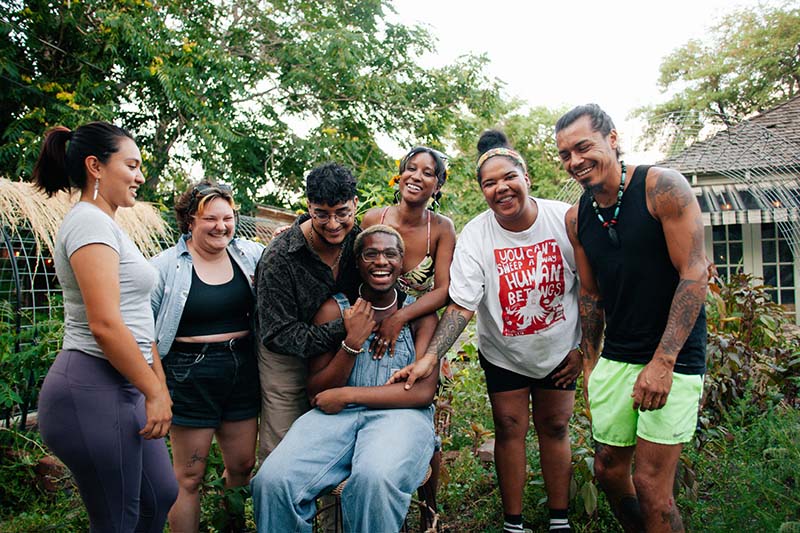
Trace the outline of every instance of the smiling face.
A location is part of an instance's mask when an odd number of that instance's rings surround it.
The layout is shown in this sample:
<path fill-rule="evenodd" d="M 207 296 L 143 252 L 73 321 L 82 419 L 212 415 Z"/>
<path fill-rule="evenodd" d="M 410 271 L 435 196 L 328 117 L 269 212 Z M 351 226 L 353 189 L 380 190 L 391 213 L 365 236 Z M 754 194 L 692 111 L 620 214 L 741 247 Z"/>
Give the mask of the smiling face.
<path fill-rule="evenodd" d="M 402 199 L 407 202 L 412 203 L 427 202 L 440 188 L 438 184 L 438 179 L 436 175 L 436 163 L 432 155 L 426 152 L 420 152 L 413 156 L 406 162 L 405 167 L 400 177 L 399 188 Z"/>
<path fill-rule="evenodd" d="M 308 209 L 311 216 L 311 226 L 316 235 L 329 246 L 339 246 L 353 228 L 355 224 L 355 216 L 357 204 L 357 197 L 351 200 L 342 202 L 332 206 L 322 203 L 315 203 L 308 200 Z"/>
<path fill-rule="evenodd" d="M 132 207 L 135 203 L 138 189 L 145 181 L 141 171 L 141 154 L 135 142 L 127 137 L 118 137 L 118 150 L 110 155 L 107 161 L 103 163 L 93 156 L 86 158 L 87 172 L 87 184 L 85 190 L 92 197 L 96 179 L 99 179 L 98 192 L 98 202 L 106 203 L 108 208 L 113 212 L 120 207 Z"/>
<path fill-rule="evenodd" d="M 235 229 L 235 220 L 234 211 L 227 199 L 220 197 L 215 197 L 205 202 L 202 209 L 195 213 L 192 217 L 189 226 L 192 235 L 191 239 L 193 245 L 209 253 L 219 253 L 224 251 L 233 237 Z"/>
<path fill-rule="evenodd" d="M 362 249 L 357 259 L 359 272 L 363 282 L 377 292 L 385 292 L 393 290 L 396 281 L 402 271 L 403 256 L 396 236 L 380 231 L 364 236 Z M 369 262 L 365 257 L 373 260 Z M 390 258 L 385 257 L 388 253 Z"/>
<path fill-rule="evenodd" d="M 617 154 L 618 143 L 617 132 L 613 129 L 606 136 L 592 128 L 591 118 L 585 114 L 557 133 L 556 139 L 559 156 L 566 171 L 585 189 L 594 189 L 602 186 L 616 176 L 618 167 Z"/>
<path fill-rule="evenodd" d="M 480 168 L 481 188 L 485 199 L 489 207 L 495 214 L 496 219 L 505 227 L 515 227 L 531 209 L 531 203 L 528 195 L 530 184 L 529 178 L 519 166 L 509 158 L 504 156 L 494 156 L 486 160 Z"/>

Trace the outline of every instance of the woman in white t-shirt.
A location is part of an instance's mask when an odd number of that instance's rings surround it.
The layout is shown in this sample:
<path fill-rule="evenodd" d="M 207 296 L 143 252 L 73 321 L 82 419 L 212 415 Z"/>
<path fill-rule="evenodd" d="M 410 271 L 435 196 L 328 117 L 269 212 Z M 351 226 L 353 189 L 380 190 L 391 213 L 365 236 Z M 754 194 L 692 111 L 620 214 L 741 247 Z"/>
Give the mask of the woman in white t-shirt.
<path fill-rule="evenodd" d="M 530 181 L 524 159 L 510 147 L 503 132 L 486 131 L 478 142 L 477 179 L 489 208 L 469 222 L 459 235 L 451 268 L 449 294 L 452 302 L 443 314 L 425 357 L 394 375 L 392 381 L 407 380 L 407 387 L 432 371 L 476 312 L 480 362 L 485 372 L 496 431 L 495 460 L 504 511 L 504 532 L 522 532 L 522 499 L 526 478 L 525 438 L 528 430 L 531 401 L 550 513 L 550 531 L 571 531 L 567 518 L 571 462 L 568 422 L 573 411 L 575 383 L 582 367 L 579 345 L 578 285 L 572 249 L 564 226 L 564 217 L 569 205 L 562 202 L 529 197 Z"/>
<path fill-rule="evenodd" d="M 158 274 L 114 219 L 118 208 L 133 207 L 138 189 L 143 183 L 140 152 L 129 132 L 106 122 L 93 122 L 71 131 L 61 126 L 49 131 L 34 170 L 34 182 L 49 195 L 59 191 L 80 190 L 80 200 L 64 218 L 55 242 L 55 268 L 64 294 L 64 343 L 43 383 L 38 403 L 39 427 L 44 442 L 72 472 L 88 512 L 92 531 L 129 531 L 161 533 L 178 491 L 164 439 L 172 421 L 171 402 L 155 344 L 154 323 L 149 296 Z"/>

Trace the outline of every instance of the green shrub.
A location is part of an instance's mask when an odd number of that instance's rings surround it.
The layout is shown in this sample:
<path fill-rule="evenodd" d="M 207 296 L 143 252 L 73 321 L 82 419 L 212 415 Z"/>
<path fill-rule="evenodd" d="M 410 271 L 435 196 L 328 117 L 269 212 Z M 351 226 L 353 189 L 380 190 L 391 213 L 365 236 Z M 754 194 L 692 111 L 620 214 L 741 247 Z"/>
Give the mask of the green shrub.
<path fill-rule="evenodd" d="M 765 286 L 756 284 L 756 279 L 749 274 L 734 274 L 726 284 L 717 277 L 711 285 L 706 305 L 708 320 L 707 371 L 705 379 L 701 424 L 704 429 L 713 428 L 729 408 L 748 393 L 751 401 L 762 409 L 783 399 L 793 406 L 797 403 L 800 380 L 800 349 L 797 342 L 786 338 L 784 332 L 788 317 L 780 306 L 771 301 Z"/>
<path fill-rule="evenodd" d="M 29 409 L 35 406 L 40 386 L 60 347 L 63 334 L 63 320 L 59 317 L 52 318 L 38 317 L 35 326 L 24 327 L 17 333 L 15 312 L 8 301 L 0 300 L 0 412 L 5 420 L 6 426 L 10 425 L 11 418 L 20 415 L 20 424 L 24 421 Z M 20 318 L 22 324 L 33 324 L 30 315 L 24 314 Z"/>
<path fill-rule="evenodd" d="M 14 429 L 0 428 L 0 533 L 13 533 L 77 531 L 88 531 L 88 519 L 82 502 L 69 474 L 65 472 L 63 477 L 55 480 L 50 490 L 45 490 L 42 472 L 37 473 L 37 468 L 41 460 L 49 456 L 49 452 L 41 442 L 38 431 L 23 432 Z"/>

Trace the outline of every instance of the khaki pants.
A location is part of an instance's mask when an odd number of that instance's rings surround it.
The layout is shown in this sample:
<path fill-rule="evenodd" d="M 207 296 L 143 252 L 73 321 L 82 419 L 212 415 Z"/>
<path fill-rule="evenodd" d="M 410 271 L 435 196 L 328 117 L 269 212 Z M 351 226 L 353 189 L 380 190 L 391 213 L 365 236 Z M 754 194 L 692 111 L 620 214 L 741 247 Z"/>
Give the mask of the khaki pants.
<path fill-rule="evenodd" d="M 261 392 L 261 416 L 259 426 L 259 442 L 258 453 L 259 465 L 269 455 L 283 438 L 294 421 L 311 408 L 306 394 L 307 360 L 298 357 L 282 355 L 270 351 L 258 342 L 258 364 Z"/>
<path fill-rule="evenodd" d="M 307 360 L 298 357 L 282 355 L 269 351 L 258 341 L 258 364 L 261 392 L 261 410 L 259 426 L 258 464 L 261 465 L 265 459 L 275 448 L 284 437 L 295 420 L 311 409 L 306 392 L 307 370 Z M 322 513 L 318 520 L 318 529 L 324 532 L 336 531 L 334 520 L 335 513 L 332 507 L 327 511 Z M 322 507 L 331 506 L 336 502 L 333 495 L 325 495 L 320 498 Z"/>

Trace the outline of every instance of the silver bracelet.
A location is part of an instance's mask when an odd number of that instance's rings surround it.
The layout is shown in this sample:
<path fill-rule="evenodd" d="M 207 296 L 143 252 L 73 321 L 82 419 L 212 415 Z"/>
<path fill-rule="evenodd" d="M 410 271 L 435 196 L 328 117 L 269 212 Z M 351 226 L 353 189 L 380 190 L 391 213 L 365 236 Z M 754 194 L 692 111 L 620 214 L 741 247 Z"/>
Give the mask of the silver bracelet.
<path fill-rule="evenodd" d="M 356 350 L 350 347 L 346 344 L 344 340 L 341 343 L 341 349 L 347 353 L 348 354 L 355 357 L 364 352 L 363 348 Z"/>

